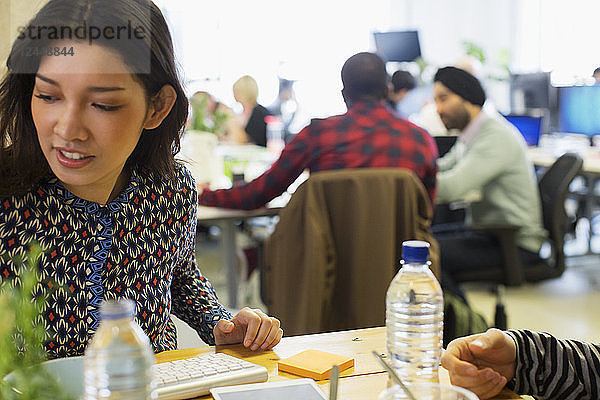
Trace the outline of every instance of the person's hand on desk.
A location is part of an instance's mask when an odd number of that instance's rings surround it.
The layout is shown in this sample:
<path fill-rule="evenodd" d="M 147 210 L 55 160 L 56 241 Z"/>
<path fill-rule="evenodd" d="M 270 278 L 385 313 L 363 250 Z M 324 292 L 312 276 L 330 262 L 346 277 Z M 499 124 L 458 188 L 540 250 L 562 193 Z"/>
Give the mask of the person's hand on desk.
<path fill-rule="evenodd" d="M 516 345 L 511 337 L 498 329 L 489 329 L 486 333 L 473 335 L 453 340 L 444 352 L 441 359 L 442 366 L 448 370 L 451 383 L 465 388 L 473 392 L 482 399 L 487 399 L 498 394 L 515 375 Z"/>
<path fill-rule="evenodd" d="M 279 343 L 283 335 L 283 331 L 280 327 L 280 321 L 274 317 L 270 317 L 259 309 L 251 309 L 246 307 L 241 310 L 230 320 L 221 319 L 213 329 L 216 345 L 243 343 L 244 346 L 253 350 L 269 350 Z"/>

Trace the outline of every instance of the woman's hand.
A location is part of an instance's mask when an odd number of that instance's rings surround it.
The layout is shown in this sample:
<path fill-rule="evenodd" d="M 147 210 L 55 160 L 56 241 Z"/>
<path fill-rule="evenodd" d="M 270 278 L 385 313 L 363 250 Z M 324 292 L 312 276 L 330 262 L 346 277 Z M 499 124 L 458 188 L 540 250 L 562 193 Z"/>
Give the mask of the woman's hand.
<path fill-rule="evenodd" d="M 269 350 L 279 343 L 283 335 L 283 331 L 280 327 L 280 321 L 274 317 L 270 317 L 259 309 L 252 309 L 245 307 L 236 314 L 231 320 L 221 319 L 213 329 L 216 345 L 243 343 L 244 346 L 253 350 Z"/>

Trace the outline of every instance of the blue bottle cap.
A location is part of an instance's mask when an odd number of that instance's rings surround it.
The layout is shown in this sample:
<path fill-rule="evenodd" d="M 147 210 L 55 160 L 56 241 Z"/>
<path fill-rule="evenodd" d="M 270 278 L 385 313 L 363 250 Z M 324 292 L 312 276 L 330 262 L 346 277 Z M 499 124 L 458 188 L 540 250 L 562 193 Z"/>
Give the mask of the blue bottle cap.
<path fill-rule="evenodd" d="M 428 261 L 429 255 L 429 249 L 430 245 L 428 242 L 422 241 L 413 240 L 411 241 L 404 241 L 402 244 L 402 258 L 405 263 L 415 263 L 424 264 Z"/>

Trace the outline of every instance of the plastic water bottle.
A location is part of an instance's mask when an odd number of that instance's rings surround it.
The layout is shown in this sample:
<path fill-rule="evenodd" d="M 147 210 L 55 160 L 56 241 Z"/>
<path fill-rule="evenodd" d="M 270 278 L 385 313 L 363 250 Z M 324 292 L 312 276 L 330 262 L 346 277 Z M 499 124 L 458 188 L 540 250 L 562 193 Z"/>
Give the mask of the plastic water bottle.
<path fill-rule="evenodd" d="M 438 368 L 441 356 L 443 333 L 443 297 L 440 285 L 428 266 L 429 248 L 429 243 L 421 241 L 407 241 L 402 243 L 402 255 L 401 268 L 392 281 L 387 291 L 386 310 L 387 348 L 391 364 L 402 380 L 408 382 L 438 381 Z"/>
<path fill-rule="evenodd" d="M 285 146 L 283 126 L 281 119 L 275 116 L 266 116 L 265 121 L 267 124 L 266 132 L 267 142 L 267 149 L 272 152 L 279 154 Z"/>
<path fill-rule="evenodd" d="M 125 299 L 104 301 L 100 307 L 102 322 L 86 349 L 84 359 L 84 399 L 89 400 L 109 399 L 114 400 L 124 400 L 153 399 L 157 398 L 154 388 L 152 367 L 155 361 L 154 354 L 148 338 L 133 318 L 135 314 L 135 305 L 133 301 Z"/>

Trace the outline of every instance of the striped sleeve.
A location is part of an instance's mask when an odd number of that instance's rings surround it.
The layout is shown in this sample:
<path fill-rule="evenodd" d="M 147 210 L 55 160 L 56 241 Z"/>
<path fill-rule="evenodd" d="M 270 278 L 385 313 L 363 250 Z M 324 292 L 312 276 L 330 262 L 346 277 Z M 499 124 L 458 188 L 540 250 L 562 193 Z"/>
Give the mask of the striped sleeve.
<path fill-rule="evenodd" d="M 507 333 L 513 338 L 517 347 L 517 358 L 515 378 L 511 383 L 514 391 L 520 394 L 529 394 L 541 399 L 558 399 L 565 400 L 598 399 L 600 391 L 600 346 L 572 340 L 566 340 L 558 339 L 546 333 L 539 333 L 526 330 L 511 330 Z"/>

